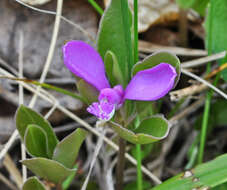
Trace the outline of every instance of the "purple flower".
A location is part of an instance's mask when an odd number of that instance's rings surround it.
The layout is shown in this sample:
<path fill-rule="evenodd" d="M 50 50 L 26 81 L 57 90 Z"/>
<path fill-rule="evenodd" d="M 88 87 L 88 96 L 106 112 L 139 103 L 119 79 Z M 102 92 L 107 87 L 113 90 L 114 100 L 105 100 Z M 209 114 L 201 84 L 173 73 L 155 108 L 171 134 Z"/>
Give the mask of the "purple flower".
<path fill-rule="evenodd" d="M 126 99 L 131 100 L 152 101 L 160 99 L 164 96 L 172 89 L 174 85 L 174 81 L 177 75 L 175 68 L 169 64 L 165 63 L 160 63 L 160 64 L 149 69 L 143 70 L 138 72 L 131 80 L 124 91 L 123 87 L 121 85 L 117 85 L 112 88 L 109 83 L 105 74 L 105 69 L 103 61 L 101 57 L 95 49 L 89 45 L 82 41 L 70 41 L 63 47 L 64 61 L 67 68 L 77 76 L 81 78 L 96 88 L 100 93 L 98 98 L 99 102 L 95 102 L 90 105 L 86 110 L 97 117 L 102 120 L 107 120 L 111 119 L 114 114 L 115 110 L 119 109 L 123 104 Z"/>

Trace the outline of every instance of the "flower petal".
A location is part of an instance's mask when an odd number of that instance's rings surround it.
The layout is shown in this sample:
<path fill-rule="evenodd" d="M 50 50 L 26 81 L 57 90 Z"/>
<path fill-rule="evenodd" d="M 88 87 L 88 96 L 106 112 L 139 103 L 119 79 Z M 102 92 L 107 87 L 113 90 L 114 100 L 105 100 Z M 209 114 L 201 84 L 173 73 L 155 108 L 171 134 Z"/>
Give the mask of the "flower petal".
<path fill-rule="evenodd" d="M 128 85 L 125 91 L 125 94 L 124 99 L 137 100 L 150 101 L 159 99 L 166 95 L 173 87 L 174 85 L 174 79 L 176 78 L 177 74 L 175 68 L 169 64 L 165 63 L 160 63 L 160 64 L 150 69 L 143 70 L 138 72 L 132 79 Z"/>
<path fill-rule="evenodd" d="M 106 121 L 110 120 L 113 116 L 115 112 L 115 105 L 113 104 L 111 104 L 105 101 L 100 101 L 102 102 L 95 102 L 88 107 L 87 110 L 90 113 L 94 115 L 101 120 Z"/>
<path fill-rule="evenodd" d="M 91 46 L 82 41 L 71 41 L 64 45 L 63 48 L 64 62 L 67 68 L 77 76 L 83 79 L 95 87 L 99 90 L 103 89 L 104 88 L 109 88 L 110 86 L 105 74 L 105 69 L 104 64 L 101 57 L 95 49 Z"/>

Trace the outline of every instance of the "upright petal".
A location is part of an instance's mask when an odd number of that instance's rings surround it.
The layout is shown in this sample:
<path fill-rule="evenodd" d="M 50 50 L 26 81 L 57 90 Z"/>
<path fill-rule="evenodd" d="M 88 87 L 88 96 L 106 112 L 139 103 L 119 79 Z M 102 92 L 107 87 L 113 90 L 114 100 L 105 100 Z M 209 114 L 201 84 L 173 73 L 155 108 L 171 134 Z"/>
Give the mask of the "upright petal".
<path fill-rule="evenodd" d="M 169 64 L 165 63 L 160 63 L 160 64 L 150 69 L 142 70 L 144 71 L 139 71 L 132 79 L 126 88 L 125 93 L 124 99 L 136 100 L 151 101 L 159 99 L 166 95 L 173 87 L 174 85 L 174 80 L 177 75 L 175 68 Z"/>
<path fill-rule="evenodd" d="M 82 41 L 71 41 L 69 42 L 63 46 L 63 50 L 64 62 L 67 68 L 77 76 L 83 79 L 98 89 L 99 91 L 104 88 L 109 88 L 110 86 L 105 74 L 105 69 L 104 64 L 101 57 L 98 53 L 93 47 L 86 43 Z"/>

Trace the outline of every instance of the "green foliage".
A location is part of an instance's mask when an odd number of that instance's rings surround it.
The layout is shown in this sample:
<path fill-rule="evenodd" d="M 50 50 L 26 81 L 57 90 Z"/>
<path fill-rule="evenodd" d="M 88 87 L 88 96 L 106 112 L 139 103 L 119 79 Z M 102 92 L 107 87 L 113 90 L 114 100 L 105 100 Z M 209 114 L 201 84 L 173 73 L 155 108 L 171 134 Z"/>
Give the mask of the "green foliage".
<path fill-rule="evenodd" d="M 63 190 L 67 190 L 74 179 L 76 174 L 76 171 L 74 171 L 74 173 L 67 177 L 65 181 L 64 179 L 64 182 L 62 184 L 62 188 Z M 73 165 L 75 166 L 72 168 L 76 169 L 77 167 L 77 165 Z"/>
<path fill-rule="evenodd" d="M 73 167 L 78 154 L 80 148 L 86 136 L 87 132 L 84 130 L 79 128 L 59 142 L 47 120 L 46 120 L 40 115 L 31 109 L 24 106 L 20 106 L 18 110 L 16 115 L 16 119 L 17 127 L 22 139 L 23 139 L 28 152 L 35 158 L 24 160 L 22 160 L 22 163 L 38 176 L 55 183 L 60 184 L 66 179 L 71 176 L 75 176 L 77 169 Z M 35 187 L 38 183 L 36 179 L 31 178 L 30 181 L 26 182 L 26 189 L 33 185 Z M 55 150 L 48 151 L 48 145 L 52 145 Z M 55 142 L 54 147 L 53 142 Z M 53 140 L 50 142 L 48 141 Z"/>
<path fill-rule="evenodd" d="M 219 185 L 211 189 L 214 190 L 226 190 L 227 188 L 227 183 L 226 183 Z"/>
<path fill-rule="evenodd" d="M 119 62 L 118 64 L 117 58 L 113 52 L 109 51 L 107 51 L 104 59 L 106 73 L 110 82 L 112 86 L 114 86 L 118 84 L 123 84 L 124 82 L 121 70 L 120 69 Z"/>
<path fill-rule="evenodd" d="M 154 190 L 167 190 L 165 189 L 172 190 L 192 190 L 193 188 L 198 189 L 213 188 L 217 186 L 226 182 L 227 182 L 227 154 L 224 154 L 209 162 L 199 165 L 195 168 L 189 171 L 187 171 L 176 176 L 153 188 L 151 189 Z"/>
<path fill-rule="evenodd" d="M 142 70 L 148 69 L 153 67 L 161 63 L 166 63 L 170 64 L 174 67 L 175 67 L 177 74 L 178 74 L 175 80 L 175 86 L 178 81 L 180 76 L 181 71 L 180 70 L 180 61 L 177 56 L 168 52 L 161 51 L 163 52 L 158 52 L 151 55 L 145 58 L 143 61 L 139 62 L 133 66 L 132 72 L 132 76 L 133 76 L 138 72 Z"/>
<path fill-rule="evenodd" d="M 35 158 L 34 158 L 21 161 L 22 163 L 34 173 L 38 176 L 43 178 L 56 184 L 60 184 L 69 176 L 73 174 L 76 170 L 77 169 L 69 169 L 64 166 L 58 162 L 53 160 L 48 159 L 39 157 Z"/>
<path fill-rule="evenodd" d="M 37 177 L 31 177 L 27 179 L 27 180 L 23 185 L 22 190 L 46 190 L 45 186 L 41 183 Z"/>
<path fill-rule="evenodd" d="M 66 167 L 68 168 L 72 168 L 77 157 L 80 147 L 82 144 L 85 138 L 87 133 L 85 130 L 79 128 L 66 137 L 60 142 L 58 144 L 55 149 L 54 154 L 52 159 L 62 164 Z"/>
<path fill-rule="evenodd" d="M 47 148 L 48 156 L 51 157 L 52 157 L 54 149 L 58 142 L 57 138 L 51 126 L 47 120 L 45 120 L 42 116 L 31 109 L 22 105 L 18 108 L 16 115 L 16 126 L 18 130 L 22 140 L 24 140 L 25 133 L 27 129 L 27 128 L 30 124 L 34 124 L 38 126 L 44 130 L 42 131 L 45 131 L 47 138 Z"/>
<path fill-rule="evenodd" d="M 122 84 L 124 88 L 129 80 L 129 73 L 133 64 L 132 45 L 131 34 L 131 30 L 132 22 L 131 13 L 129 9 L 127 1 L 117 0 L 112 0 L 109 6 L 105 11 L 102 17 L 101 22 L 99 28 L 97 44 L 98 51 L 104 60 L 104 58 L 108 50 L 112 52 L 116 55 L 121 70 L 124 78 L 124 83 Z"/>
<path fill-rule="evenodd" d="M 227 1 L 225 0 L 210 0 L 210 5 L 208 11 L 208 13 L 205 24 L 206 36 L 207 34 L 206 41 L 207 49 L 212 52 L 208 52 L 210 53 L 215 53 L 227 50 L 227 37 L 226 33 L 227 29 Z M 222 70 L 222 76 L 225 81 L 227 81 L 227 70 L 226 68 L 223 72 Z M 227 55 L 225 58 L 219 61 L 220 65 L 227 62 Z"/>
<path fill-rule="evenodd" d="M 162 116 L 152 116 L 152 117 L 145 119 L 144 119 L 134 131 L 129 130 L 113 122 L 110 122 L 110 124 L 116 133 L 118 133 L 119 136 L 128 141 L 135 144 L 147 144 L 155 142 L 163 139 L 168 135 L 169 131 L 169 125 L 167 120 Z"/>
<path fill-rule="evenodd" d="M 191 8 L 195 10 L 203 16 L 205 15 L 205 11 L 208 3 L 209 3 L 209 0 L 176 0 L 176 1 L 179 5 L 181 7 L 185 9 L 187 9 Z"/>
<path fill-rule="evenodd" d="M 98 98 L 99 93 L 97 89 L 82 79 L 81 79 L 77 82 L 77 86 L 78 90 L 82 96 L 85 100 L 87 104 L 92 104 L 90 103 L 95 102 L 99 99 Z"/>
<path fill-rule="evenodd" d="M 48 158 L 47 151 L 47 137 L 45 131 L 40 127 L 34 124 L 31 124 L 27 127 L 24 138 L 24 142 L 28 152 L 29 153 L 34 157 L 43 157 Z"/>

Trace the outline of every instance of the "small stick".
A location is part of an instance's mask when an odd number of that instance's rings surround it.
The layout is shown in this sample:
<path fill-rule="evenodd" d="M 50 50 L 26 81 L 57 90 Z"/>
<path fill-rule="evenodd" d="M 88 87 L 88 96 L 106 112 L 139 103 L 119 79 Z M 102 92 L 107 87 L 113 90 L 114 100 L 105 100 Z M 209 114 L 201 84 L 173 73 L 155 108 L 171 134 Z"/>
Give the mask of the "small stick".
<path fill-rule="evenodd" d="M 226 99 L 227 99 L 227 94 L 226 94 L 222 91 L 220 90 L 216 87 L 210 83 L 198 76 L 184 69 L 182 69 L 182 73 L 195 79 L 207 86 L 223 97 Z"/>
<path fill-rule="evenodd" d="M 188 96 L 192 96 L 197 93 L 199 93 L 203 91 L 208 88 L 207 85 L 203 84 L 194 84 L 196 85 L 192 85 L 188 87 L 178 90 L 177 90 L 170 92 L 170 97 L 171 101 L 177 101 L 183 98 Z"/>
<path fill-rule="evenodd" d="M 226 51 L 223 51 L 223 52 L 215 54 L 201 58 L 190 61 L 184 62 L 181 64 L 182 69 L 183 68 L 191 68 L 203 65 L 203 64 L 214 61 L 220 59 L 224 58 L 226 55 Z"/>
<path fill-rule="evenodd" d="M 19 66 L 18 65 L 19 69 L 19 78 L 23 78 L 23 48 L 24 36 L 23 31 L 20 32 L 19 47 L 19 58 L 18 62 Z M 22 105 L 24 102 L 24 96 L 23 87 L 20 83 L 19 86 L 19 105 Z M 21 159 L 24 160 L 26 159 L 26 149 L 23 143 L 21 141 Z M 22 170 L 23 182 L 25 182 L 27 178 L 27 171 L 26 166 L 22 165 Z"/>
<path fill-rule="evenodd" d="M 57 3 L 57 14 L 56 14 L 54 27 L 51 41 L 48 54 L 44 67 L 42 74 L 41 73 L 40 83 L 42 83 L 44 82 L 48 72 L 49 68 L 51 64 L 54 53 L 54 52 L 56 45 L 58 34 L 60 26 L 60 23 L 61 17 L 60 17 L 62 13 L 63 0 L 58 0 Z M 36 92 L 33 96 L 31 101 L 30 102 L 29 107 L 33 107 L 37 99 L 37 94 Z M 36 88 L 38 92 L 39 91 L 41 87 L 39 86 Z"/>
<path fill-rule="evenodd" d="M 227 63 L 226 63 L 222 65 L 207 75 L 205 78 L 206 79 L 212 78 L 214 76 L 218 73 L 227 68 Z"/>
<path fill-rule="evenodd" d="M 165 46 L 141 40 L 139 40 L 139 48 L 140 52 L 148 53 L 152 53 L 156 51 L 167 51 L 174 54 L 184 56 L 207 56 L 207 52 L 205 50 L 195 49 L 186 48 L 180 47 L 169 46 Z"/>

